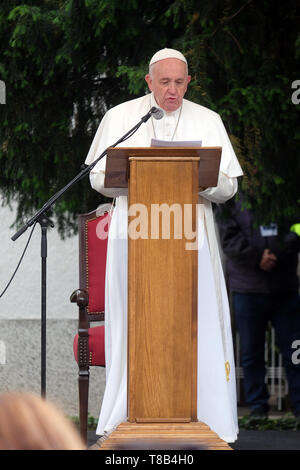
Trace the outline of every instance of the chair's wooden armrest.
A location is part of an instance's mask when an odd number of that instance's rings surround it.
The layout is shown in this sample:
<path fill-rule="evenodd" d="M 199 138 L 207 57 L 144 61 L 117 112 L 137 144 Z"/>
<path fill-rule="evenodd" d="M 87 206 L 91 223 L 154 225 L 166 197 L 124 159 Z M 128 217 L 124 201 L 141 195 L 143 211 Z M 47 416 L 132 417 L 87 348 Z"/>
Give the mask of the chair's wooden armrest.
<path fill-rule="evenodd" d="M 88 293 L 87 290 L 83 289 L 77 289 L 71 294 L 70 298 L 70 302 L 75 303 L 77 303 L 78 307 L 83 308 L 84 308 L 88 305 L 89 299 Z"/>

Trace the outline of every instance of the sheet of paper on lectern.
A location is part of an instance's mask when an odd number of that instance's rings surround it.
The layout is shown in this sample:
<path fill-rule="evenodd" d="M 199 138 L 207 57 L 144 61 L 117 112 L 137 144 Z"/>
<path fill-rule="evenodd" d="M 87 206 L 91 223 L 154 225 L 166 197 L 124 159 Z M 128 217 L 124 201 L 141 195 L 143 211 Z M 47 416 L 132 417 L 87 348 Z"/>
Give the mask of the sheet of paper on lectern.
<path fill-rule="evenodd" d="M 151 147 L 201 147 L 202 145 L 202 141 L 168 141 L 156 139 L 152 138 L 151 143 Z"/>

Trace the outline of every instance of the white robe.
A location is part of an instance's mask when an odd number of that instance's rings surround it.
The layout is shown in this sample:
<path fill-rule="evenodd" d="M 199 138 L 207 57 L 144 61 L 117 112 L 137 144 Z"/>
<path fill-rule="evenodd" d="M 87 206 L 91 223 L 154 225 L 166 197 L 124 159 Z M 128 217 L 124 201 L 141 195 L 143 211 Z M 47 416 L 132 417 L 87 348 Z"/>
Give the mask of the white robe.
<path fill-rule="evenodd" d="M 235 374 L 229 307 L 215 231 L 211 202 L 222 203 L 234 196 L 237 190 L 237 178 L 242 172 L 221 119 L 217 113 L 184 99 L 181 111 L 166 114 L 161 121 L 150 120 L 141 126 L 137 133 L 119 146 L 144 147 L 150 146 L 152 137 L 169 140 L 169 126 L 174 133 L 173 140 L 201 140 L 203 146 L 222 146 L 222 153 L 218 184 L 216 188 L 209 188 L 200 193 L 204 203 L 198 206 L 198 232 L 204 234 L 197 239 L 203 241 L 198 247 L 198 284 L 198 325 L 198 369 L 197 412 L 199 421 L 203 421 L 225 441 L 232 442 L 236 440 L 238 431 Z M 105 332 L 106 375 L 106 386 L 96 433 L 101 435 L 105 432 L 110 432 L 121 422 L 127 420 L 127 209 L 127 189 L 112 189 L 104 188 L 104 180 L 106 161 L 105 156 L 91 171 L 90 178 L 92 187 L 103 194 L 112 197 L 118 196 L 110 227 L 108 246 L 106 279 Z M 150 94 L 143 97 L 118 105 L 107 112 L 100 124 L 85 162 L 90 165 L 107 147 L 112 145 L 144 116 L 155 103 L 154 95 Z M 226 379 L 225 368 L 226 360 L 230 365 L 229 381 Z"/>

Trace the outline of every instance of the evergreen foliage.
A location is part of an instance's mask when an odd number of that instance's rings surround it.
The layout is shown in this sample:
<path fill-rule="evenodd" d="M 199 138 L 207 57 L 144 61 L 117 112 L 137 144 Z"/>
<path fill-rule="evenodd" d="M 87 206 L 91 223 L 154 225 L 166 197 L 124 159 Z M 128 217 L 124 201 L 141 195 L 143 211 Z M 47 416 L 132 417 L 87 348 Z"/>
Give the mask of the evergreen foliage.
<path fill-rule="evenodd" d="M 0 8 L 0 78 L 6 82 L 7 105 L 0 107 L 0 160 L 1 164 L 0 187 L 6 204 L 15 199 L 18 203 L 18 217 L 19 225 L 79 172 L 99 123 L 107 109 L 123 101 L 134 97 L 134 91 L 128 89 L 126 77 L 122 77 L 122 64 L 131 65 L 142 64 L 150 54 L 172 35 L 172 29 L 163 15 L 164 8 L 153 1 L 143 3 L 130 0 L 119 2 L 115 0 L 58 0 L 28 1 L 4 0 Z M 55 204 L 54 209 L 60 232 L 66 234 L 76 228 L 76 217 L 78 213 L 93 210 L 103 198 L 90 188 L 87 178 L 67 193 Z M 154 32 L 161 28 L 162 33 L 155 38 Z"/>
<path fill-rule="evenodd" d="M 23 0 L 2 0 L 0 8 L 0 79 L 6 83 L 6 105 L 0 105 L 0 189 L 6 205 L 17 199 L 19 225 L 79 172 L 100 120 L 107 109 L 121 102 L 144 94 L 146 90 L 144 79 L 149 59 L 155 51 L 163 47 L 179 48 L 188 58 L 192 78 L 187 97 L 220 113 L 223 119 L 245 173 L 241 183 L 249 204 L 255 209 L 258 220 L 271 221 L 287 216 L 295 222 L 299 222 L 299 142 L 300 138 L 299 123 L 300 106 L 292 103 L 292 82 L 300 78 L 299 61 L 300 51 L 299 16 L 295 2 L 291 0 L 278 4 L 264 0 L 201 0 L 167 0 L 161 3 L 154 0 Z M 72 233 L 76 226 L 76 214 L 94 209 L 103 198 L 90 188 L 87 177 L 53 206 L 61 234 Z"/>
<path fill-rule="evenodd" d="M 299 11 L 295 2 L 276 3 L 269 1 L 223 1 L 215 0 L 211 2 L 201 2 L 201 10 L 197 1 L 186 2 L 189 20 L 184 43 L 194 75 L 191 98 L 219 112 L 224 121 L 245 174 L 241 186 L 248 199 L 247 205 L 254 209 L 257 221 L 267 223 L 273 221 L 281 223 L 284 219 L 299 220 L 300 212 L 300 193 L 299 189 L 300 165 L 299 151 L 300 147 L 300 107 L 292 103 L 292 82 L 300 76 L 299 58 L 300 54 Z"/>

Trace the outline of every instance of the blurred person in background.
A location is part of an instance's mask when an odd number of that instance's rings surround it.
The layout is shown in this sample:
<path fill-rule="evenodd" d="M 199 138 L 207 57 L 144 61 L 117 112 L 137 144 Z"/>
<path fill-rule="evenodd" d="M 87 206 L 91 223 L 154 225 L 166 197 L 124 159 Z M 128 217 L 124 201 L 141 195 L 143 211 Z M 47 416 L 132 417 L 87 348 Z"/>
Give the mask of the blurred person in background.
<path fill-rule="evenodd" d="M 232 299 L 232 304 L 235 321 L 240 336 L 241 360 L 244 376 L 244 389 L 246 402 L 250 409 L 250 416 L 254 418 L 267 418 L 269 409 L 269 394 L 265 381 L 266 371 L 264 354 L 266 333 L 269 320 L 275 330 L 277 344 L 283 357 L 283 362 L 288 382 L 292 410 L 296 417 L 300 419 L 300 364 L 293 360 L 294 346 L 300 338 L 300 310 L 298 268 L 300 245 L 300 237 L 297 233 L 298 224 L 291 225 L 287 220 L 285 227 L 279 227 L 274 223 L 267 226 L 255 226 L 253 214 L 250 210 L 243 208 L 243 196 L 240 192 L 238 197 L 217 208 L 215 212 L 221 244 L 226 260 L 226 269 L 228 284 Z"/>

